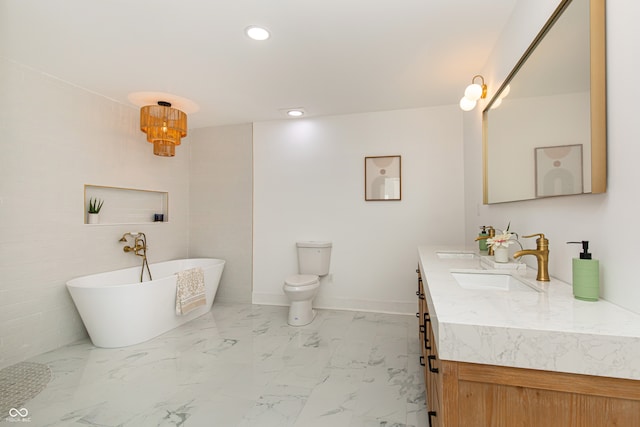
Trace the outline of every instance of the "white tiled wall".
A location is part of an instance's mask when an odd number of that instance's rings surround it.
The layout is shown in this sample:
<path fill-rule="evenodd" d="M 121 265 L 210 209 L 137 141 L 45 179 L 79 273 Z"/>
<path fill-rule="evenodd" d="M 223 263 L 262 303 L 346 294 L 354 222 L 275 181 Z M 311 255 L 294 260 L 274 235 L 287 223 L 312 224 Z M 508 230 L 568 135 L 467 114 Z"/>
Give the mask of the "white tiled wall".
<path fill-rule="evenodd" d="M 216 297 L 216 301 L 251 302 L 252 252 L 252 187 L 253 183 L 252 142 L 252 124 L 243 124 L 199 129 L 192 132 L 191 155 L 191 162 L 189 170 L 190 186 L 190 253 L 192 257 L 211 257 L 225 259 L 226 265 Z"/>
<path fill-rule="evenodd" d="M 138 265 L 139 259 L 123 252 L 118 240 L 123 233 L 134 228 L 146 232 L 149 242 L 149 258 L 151 263 L 173 258 L 184 257 L 188 254 L 187 218 L 188 208 L 188 136 L 174 158 L 162 158 L 152 155 L 152 148 L 138 128 L 139 113 L 136 107 L 117 103 L 5 59 L 0 59 L 0 219 L 0 367 L 5 366 L 84 337 L 85 331 L 66 289 L 65 281 L 77 276 Z M 84 224 L 84 184 L 124 187 L 169 192 L 170 222 L 161 224 L 92 226 Z"/>

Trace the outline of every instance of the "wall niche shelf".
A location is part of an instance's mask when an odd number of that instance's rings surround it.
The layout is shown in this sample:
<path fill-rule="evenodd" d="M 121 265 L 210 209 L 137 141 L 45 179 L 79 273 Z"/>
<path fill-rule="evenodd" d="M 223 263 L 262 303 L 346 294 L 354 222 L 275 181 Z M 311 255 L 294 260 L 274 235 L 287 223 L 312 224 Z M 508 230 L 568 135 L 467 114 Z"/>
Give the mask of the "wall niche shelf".
<path fill-rule="evenodd" d="M 168 193 L 159 191 L 103 186 L 84 184 L 84 223 L 88 225 L 88 207 L 90 199 L 99 199 L 105 201 L 99 214 L 99 224 L 105 225 L 114 224 L 137 224 L 163 222 L 168 222 Z M 156 215 L 161 215 L 162 221 L 157 220 Z"/>

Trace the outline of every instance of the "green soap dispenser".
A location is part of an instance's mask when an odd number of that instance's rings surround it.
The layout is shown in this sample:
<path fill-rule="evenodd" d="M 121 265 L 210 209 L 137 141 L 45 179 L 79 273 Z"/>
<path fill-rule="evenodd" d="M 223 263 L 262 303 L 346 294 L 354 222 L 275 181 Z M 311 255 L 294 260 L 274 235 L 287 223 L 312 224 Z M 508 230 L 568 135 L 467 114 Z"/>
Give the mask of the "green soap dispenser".
<path fill-rule="evenodd" d="M 597 301 L 599 298 L 599 261 L 592 259 L 592 254 L 588 252 L 589 248 L 589 241 L 582 241 L 580 242 L 566 242 L 570 244 L 582 244 L 583 249 L 578 258 L 573 258 L 572 263 L 573 272 L 572 276 L 573 290 L 573 294 L 576 299 L 587 301 Z"/>
<path fill-rule="evenodd" d="M 482 251 L 488 251 L 488 247 L 487 240 L 488 237 L 487 226 L 481 226 L 481 231 L 478 236 L 480 239 L 478 240 L 479 244 L 479 250 Z"/>

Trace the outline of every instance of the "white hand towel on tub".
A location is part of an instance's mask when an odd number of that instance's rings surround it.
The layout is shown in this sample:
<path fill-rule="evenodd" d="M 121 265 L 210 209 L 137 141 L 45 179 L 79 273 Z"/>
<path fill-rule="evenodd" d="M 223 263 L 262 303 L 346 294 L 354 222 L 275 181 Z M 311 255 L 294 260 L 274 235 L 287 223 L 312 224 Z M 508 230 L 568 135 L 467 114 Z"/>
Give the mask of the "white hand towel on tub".
<path fill-rule="evenodd" d="M 206 304 L 205 288 L 204 281 L 204 274 L 202 269 L 199 267 L 177 272 L 176 299 L 176 315 L 183 315 L 188 313 L 198 307 Z"/>

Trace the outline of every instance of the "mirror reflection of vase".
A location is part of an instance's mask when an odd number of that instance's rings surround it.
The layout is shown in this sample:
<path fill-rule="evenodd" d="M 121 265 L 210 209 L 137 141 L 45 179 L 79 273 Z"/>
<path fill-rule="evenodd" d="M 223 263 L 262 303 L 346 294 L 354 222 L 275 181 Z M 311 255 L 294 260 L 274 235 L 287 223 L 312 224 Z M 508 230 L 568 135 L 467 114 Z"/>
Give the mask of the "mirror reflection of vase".
<path fill-rule="evenodd" d="M 495 262 L 503 263 L 507 263 L 509 260 L 509 252 L 508 247 L 505 247 L 501 246 L 494 249 L 494 258 Z"/>

